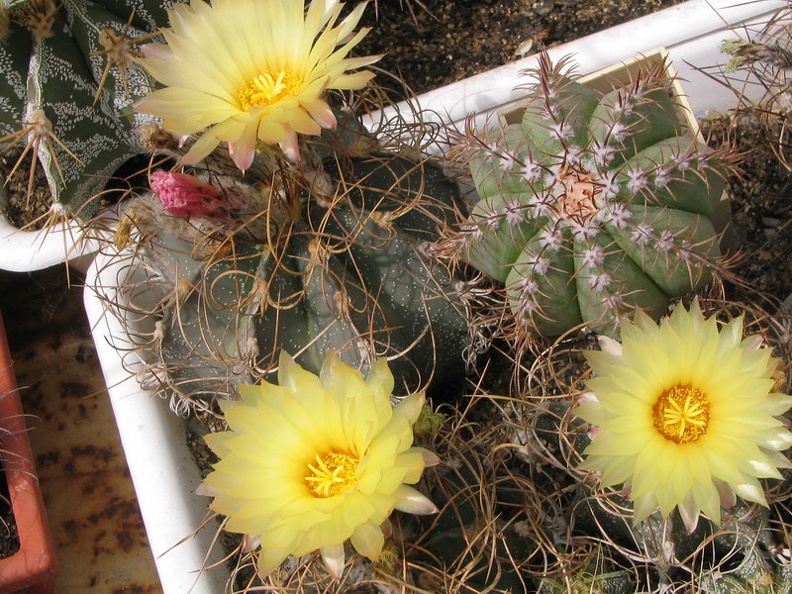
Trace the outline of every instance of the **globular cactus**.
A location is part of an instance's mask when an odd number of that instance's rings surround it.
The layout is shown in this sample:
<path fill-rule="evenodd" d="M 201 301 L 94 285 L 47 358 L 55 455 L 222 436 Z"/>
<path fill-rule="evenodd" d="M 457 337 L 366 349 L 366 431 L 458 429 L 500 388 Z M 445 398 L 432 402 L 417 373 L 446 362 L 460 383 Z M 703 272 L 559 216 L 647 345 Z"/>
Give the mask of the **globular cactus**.
<path fill-rule="evenodd" d="M 494 434 L 487 432 L 471 435 L 462 428 L 468 420 L 458 411 L 454 411 L 440 430 L 433 435 L 431 447 L 435 448 L 442 461 L 438 466 L 429 470 L 424 477 L 426 491 L 440 510 L 437 515 L 421 519 L 419 529 L 406 522 L 402 522 L 402 530 L 410 537 L 405 552 L 417 590 L 461 594 L 523 592 L 536 591 L 534 578 L 528 568 L 543 558 L 539 542 L 528 527 L 532 492 L 524 492 L 522 485 L 507 475 L 502 452 L 492 451 Z M 420 537 L 413 537 L 412 532 L 420 533 Z"/>
<path fill-rule="evenodd" d="M 423 531 L 419 538 L 412 538 L 411 526 L 402 523 L 402 531 L 408 531 L 413 545 L 405 547 L 408 568 L 412 566 L 416 585 L 423 590 L 471 594 L 486 592 L 539 592 L 545 594 L 581 594 L 593 592 L 628 594 L 636 592 L 636 580 L 632 571 L 618 564 L 605 546 L 573 539 L 566 529 L 568 518 L 564 516 L 575 487 L 574 474 L 559 463 L 559 433 L 568 430 L 578 432 L 579 427 L 561 426 L 560 414 L 569 408 L 562 402 L 552 402 L 531 413 L 530 428 L 501 417 L 486 396 L 463 411 L 453 411 L 431 445 L 443 461 L 424 476 L 426 491 L 440 510 L 436 516 L 422 519 Z"/>
<path fill-rule="evenodd" d="M 589 536 L 607 543 L 637 561 L 642 561 L 646 566 L 643 572 L 651 584 L 660 584 L 669 589 L 689 587 L 696 591 L 721 594 L 733 594 L 789 592 L 792 585 L 792 566 L 789 559 L 789 550 L 783 542 L 783 535 L 769 521 L 775 511 L 739 502 L 724 517 L 724 522 L 719 528 L 705 518 L 700 519 L 699 524 L 693 532 L 688 532 L 678 514 L 674 513 L 664 522 L 658 513 L 635 525 L 623 513 L 631 508 L 630 502 L 614 493 L 603 497 L 580 499 L 574 507 L 573 522 L 575 534 Z"/>
<path fill-rule="evenodd" d="M 152 119 L 131 113 L 132 100 L 150 90 L 151 80 L 131 62 L 136 54 L 135 41 L 148 37 L 161 25 L 167 24 L 166 2 L 144 0 L 130 3 L 117 0 L 10 0 L 0 6 L 0 12 L 8 27 L 0 43 L 0 63 L 3 75 L 0 79 L 0 152 L 14 151 L 32 156 L 32 168 L 43 167 L 52 197 L 53 211 L 87 220 L 95 213 L 97 197 L 109 179 L 124 162 L 143 152 L 136 128 Z"/>
<path fill-rule="evenodd" d="M 770 558 L 755 547 L 742 561 L 736 569 L 731 572 L 726 573 L 718 571 L 706 573 L 701 580 L 701 591 L 710 594 L 775 594 L 792 591 L 792 568 L 789 564 L 789 557 L 779 561 Z"/>
<path fill-rule="evenodd" d="M 534 80 L 525 86 L 527 96 L 521 121 L 498 128 L 461 135 L 455 154 L 467 164 L 480 199 L 463 228 L 448 240 L 453 255 L 504 284 L 508 303 L 520 332 L 556 336 L 580 324 L 602 332 L 615 332 L 619 317 L 639 308 L 656 317 L 665 311 L 669 301 L 711 280 L 720 258 L 718 235 L 711 221 L 723 194 L 724 180 L 734 161 L 692 137 L 671 91 L 671 81 L 662 63 L 644 68 L 628 82 L 614 82 L 613 90 L 600 92 L 565 73 L 567 60 L 553 66 L 544 54 L 535 69 L 527 72 Z"/>
<path fill-rule="evenodd" d="M 585 566 L 579 569 L 567 578 L 546 578 L 542 579 L 537 589 L 537 594 L 636 594 L 635 585 L 633 577 L 630 571 L 622 569 L 618 570 L 610 570 L 607 563 L 603 566 L 592 560 Z"/>
<path fill-rule="evenodd" d="M 249 383 L 267 375 L 275 366 L 283 348 L 307 369 L 317 373 L 328 349 L 335 349 L 346 363 L 364 368 L 378 357 L 387 356 L 397 382 L 396 392 L 404 394 L 426 386 L 431 381 L 438 386 L 459 385 L 465 374 L 464 354 L 470 343 L 467 306 L 463 286 L 429 250 L 443 228 L 457 220 L 461 201 L 458 188 L 435 164 L 391 154 L 375 147 L 354 156 L 335 147 L 331 158 L 297 167 L 286 163 L 259 183 L 243 187 L 234 171 L 225 177 L 210 165 L 217 152 L 203 165 L 204 176 L 224 192 L 226 204 L 238 204 L 241 210 L 214 219 L 205 235 L 193 238 L 198 219 L 173 218 L 160 209 L 146 215 L 147 202 L 132 205 L 121 225 L 141 228 L 143 262 L 175 289 L 167 301 L 150 363 L 179 397 L 177 407 L 189 402 L 205 409 L 216 398 L 234 394 L 239 381 Z M 359 148 L 367 145 L 362 136 L 341 130 L 323 135 Z M 178 240 L 179 232 L 162 233 L 168 225 L 183 224 L 187 232 Z M 330 153 L 321 147 L 307 151 L 316 157 Z M 248 171 L 251 180 L 262 174 Z"/>

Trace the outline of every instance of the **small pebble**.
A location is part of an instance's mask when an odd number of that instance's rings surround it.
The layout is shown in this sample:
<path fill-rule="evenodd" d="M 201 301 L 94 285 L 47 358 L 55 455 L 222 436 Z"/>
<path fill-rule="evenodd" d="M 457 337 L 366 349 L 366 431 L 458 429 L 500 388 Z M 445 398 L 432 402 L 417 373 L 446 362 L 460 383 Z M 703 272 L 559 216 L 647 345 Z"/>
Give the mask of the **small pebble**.
<path fill-rule="evenodd" d="M 769 217 L 762 217 L 762 223 L 767 227 L 774 228 L 774 229 L 779 227 L 781 223 L 780 219 Z"/>

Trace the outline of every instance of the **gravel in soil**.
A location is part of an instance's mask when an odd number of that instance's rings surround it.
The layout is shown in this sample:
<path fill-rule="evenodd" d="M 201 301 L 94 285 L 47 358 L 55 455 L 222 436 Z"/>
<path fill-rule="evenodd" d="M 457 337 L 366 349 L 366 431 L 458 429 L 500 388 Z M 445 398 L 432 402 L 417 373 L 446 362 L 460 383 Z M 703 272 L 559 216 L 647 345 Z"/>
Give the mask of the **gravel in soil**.
<path fill-rule="evenodd" d="M 792 178 L 789 171 L 780 163 L 773 150 L 779 130 L 769 129 L 750 114 L 744 114 L 737 120 L 732 132 L 737 149 L 742 153 L 742 174 L 739 179 L 732 180 L 729 189 L 732 205 L 732 221 L 737 249 L 733 257 L 731 272 L 737 276 L 727 296 L 735 300 L 753 302 L 776 314 L 780 303 L 792 295 L 792 201 Z M 788 307 L 783 315 L 791 315 L 792 308 Z"/>
<path fill-rule="evenodd" d="M 594 33 L 679 3 L 681 0 L 648 0 L 637 2 L 629 0 L 423 0 L 380 0 L 364 14 L 362 23 L 373 28 L 355 50 L 360 55 L 385 53 L 378 66 L 387 71 L 398 74 L 412 91 L 419 94 L 507 63 L 529 54 Z"/>
<path fill-rule="evenodd" d="M 6 153 L 0 153 L 0 179 L 4 180 L 5 201 L 0 191 L 0 208 L 11 223 L 17 228 L 36 229 L 42 229 L 47 220 L 52 198 L 43 170 L 39 164 L 30 185 L 30 169 L 32 165 L 32 150 L 27 152 L 21 159 L 22 151 L 13 150 Z"/>

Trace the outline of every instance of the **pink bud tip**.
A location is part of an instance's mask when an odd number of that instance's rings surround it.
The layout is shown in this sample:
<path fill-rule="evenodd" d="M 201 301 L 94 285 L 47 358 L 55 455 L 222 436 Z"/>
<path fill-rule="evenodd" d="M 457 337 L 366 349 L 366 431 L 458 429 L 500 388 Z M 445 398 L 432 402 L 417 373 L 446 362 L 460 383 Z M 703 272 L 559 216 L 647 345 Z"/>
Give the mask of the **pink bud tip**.
<path fill-rule="evenodd" d="M 220 189 L 192 176 L 180 173 L 157 170 L 150 175 L 150 184 L 152 189 L 157 195 L 166 211 L 176 216 L 191 217 L 206 217 L 227 218 L 229 205 Z"/>

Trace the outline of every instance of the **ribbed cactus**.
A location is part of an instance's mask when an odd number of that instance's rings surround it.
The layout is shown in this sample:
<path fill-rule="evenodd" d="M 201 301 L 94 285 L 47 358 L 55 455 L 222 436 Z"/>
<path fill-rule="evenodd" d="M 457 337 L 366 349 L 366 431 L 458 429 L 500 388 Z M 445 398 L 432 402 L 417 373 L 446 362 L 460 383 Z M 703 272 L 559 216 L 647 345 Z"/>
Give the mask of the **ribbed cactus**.
<path fill-rule="evenodd" d="M 697 528 L 691 533 L 687 532 L 678 514 L 673 513 L 665 524 L 660 518 L 659 513 L 633 526 L 628 518 L 618 511 L 631 509 L 628 501 L 615 495 L 610 495 L 603 500 L 591 499 L 578 502 L 574 508 L 573 526 L 576 534 L 590 536 L 612 544 L 636 558 L 650 564 L 646 572 L 655 583 L 679 587 L 685 584 L 694 585 L 693 590 L 721 594 L 733 594 L 789 592 L 792 587 L 792 568 L 787 547 L 785 554 L 778 554 L 786 546 L 778 540 L 782 535 L 769 524 L 769 510 L 759 506 L 750 506 L 741 502 L 732 508 L 719 528 L 706 519 L 701 519 Z"/>
<path fill-rule="evenodd" d="M 264 377 L 277 363 L 279 351 L 284 348 L 305 368 L 318 373 L 327 350 L 333 348 L 349 364 L 365 367 L 379 356 L 388 356 L 399 394 L 413 391 L 433 380 L 437 386 L 456 384 L 465 377 L 463 353 L 470 343 L 467 306 L 462 294 L 463 287 L 428 250 L 445 226 L 456 220 L 460 203 L 459 190 L 436 165 L 390 154 L 376 148 L 353 157 L 339 148 L 342 141 L 358 150 L 372 145 L 361 133 L 342 129 L 323 134 L 335 148 L 334 157 L 309 165 L 286 165 L 260 182 L 243 186 L 232 166 L 224 175 L 212 164 L 217 152 L 203 166 L 204 176 L 223 192 L 227 204 L 240 204 L 196 234 L 196 221 L 168 215 L 157 201 L 132 204 L 121 226 L 137 225 L 141 230 L 144 261 L 174 289 L 167 302 L 151 362 L 154 369 L 166 369 L 167 383 L 179 395 L 204 407 L 216 397 L 235 393 L 236 383 Z M 307 151 L 316 156 L 328 153 L 321 147 Z M 262 173 L 246 173 L 252 180 Z"/>
<path fill-rule="evenodd" d="M 609 571 L 596 562 L 591 561 L 584 567 L 576 571 L 573 575 L 566 579 L 562 578 L 546 578 L 542 579 L 537 589 L 537 594 L 636 594 L 635 586 L 632 574 L 627 570 L 617 570 Z"/>
<path fill-rule="evenodd" d="M 704 575 L 701 581 L 701 591 L 713 594 L 775 594 L 792 591 L 792 568 L 789 564 L 789 558 L 778 561 L 769 558 L 757 548 L 749 549 L 748 554 L 734 571 L 729 573 L 719 572 L 710 572 Z"/>
<path fill-rule="evenodd" d="M 8 31 L 0 43 L 0 63 L 3 75 L 0 79 L 0 151 L 16 150 L 32 152 L 34 163 L 40 163 L 48 181 L 55 210 L 87 219 L 94 213 L 99 193 L 120 165 L 143 150 L 135 127 L 152 119 L 131 113 L 131 101 L 151 88 L 148 76 L 130 62 L 135 53 L 134 40 L 155 31 L 158 26 L 167 24 L 166 3 L 160 1 L 78 0 L 9 0 L 0 9 L 9 21 Z"/>
<path fill-rule="evenodd" d="M 568 411 L 569 401 L 554 399 L 529 412 L 516 403 L 531 419 L 523 425 L 497 413 L 485 397 L 462 412 L 457 410 L 451 414 L 431 445 L 443 462 L 425 476 L 426 490 L 440 510 L 439 515 L 424 519 L 422 537 L 410 540 L 415 546 L 406 548 L 407 566 L 413 568 L 416 584 L 425 590 L 474 594 L 486 592 L 508 593 L 537 592 L 544 594 L 586 594 L 592 592 L 631 594 L 638 591 L 635 573 L 618 562 L 618 555 L 593 539 L 571 538 L 568 515 L 575 488 L 574 472 L 566 468 L 559 449 L 586 439 L 579 422 L 569 426 L 562 418 Z M 402 523 L 402 530 L 411 535 L 414 527 Z M 562 446 L 560 439 L 573 438 Z"/>
<path fill-rule="evenodd" d="M 646 67 L 628 83 L 614 83 L 613 91 L 600 92 L 564 73 L 567 61 L 552 65 L 546 55 L 541 55 L 537 68 L 527 73 L 534 79 L 523 88 L 528 93 L 521 122 L 463 136 L 457 154 L 468 166 L 480 199 L 463 229 L 449 242 L 456 256 L 504 284 L 509 305 L 520 331 L 554 336 L 580 324 L 604 332 L 614 331 L 618 317 L 639 308 L 655 316 L 665 311 L 669 301 L 709 281 L 720 257 L 718 237 L 711 220 L 723 192 L 725 176 L 732 162 L 690 135 L 671 90 L 671 82 L 662 64 Z"/>

